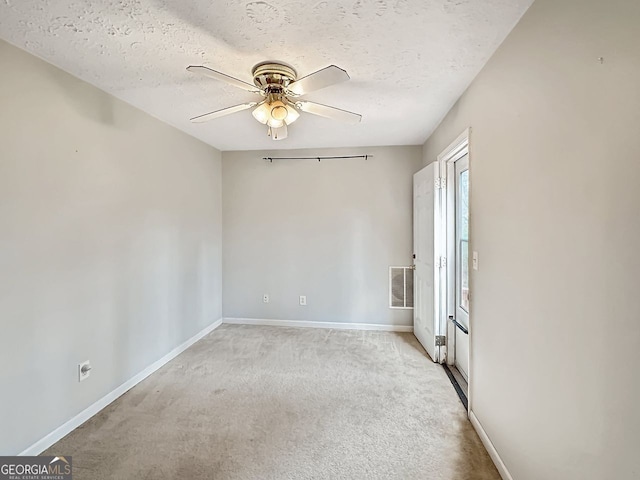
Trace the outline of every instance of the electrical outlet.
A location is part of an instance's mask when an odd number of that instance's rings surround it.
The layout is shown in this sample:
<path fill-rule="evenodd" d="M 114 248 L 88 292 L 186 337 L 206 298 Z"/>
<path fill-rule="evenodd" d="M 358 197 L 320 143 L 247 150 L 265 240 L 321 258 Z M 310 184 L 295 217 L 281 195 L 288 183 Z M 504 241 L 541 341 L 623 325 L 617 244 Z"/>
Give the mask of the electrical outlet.
<path fill-rule="evenodd" d="M 78 372 L 79 382 L 80 382 L 86 379 L 90 376 L 90 373 L 92 368 L 89 360 L 88 360 L 84 362 L 83 362 L 78 365 Z"/>
<path fill-rule="evenodd" d="M 299 304 L 302 306 L 306 306 L 307 304 L 307 297 L 303 295 L 302 294 L 299 298 Z"/>
<path fill-rule="evenodd" d="M 263 297 L 263 303 L 269 303 L 270 299 L 269 300 L 269 296 L 268 294 L 264 294 Z"/>

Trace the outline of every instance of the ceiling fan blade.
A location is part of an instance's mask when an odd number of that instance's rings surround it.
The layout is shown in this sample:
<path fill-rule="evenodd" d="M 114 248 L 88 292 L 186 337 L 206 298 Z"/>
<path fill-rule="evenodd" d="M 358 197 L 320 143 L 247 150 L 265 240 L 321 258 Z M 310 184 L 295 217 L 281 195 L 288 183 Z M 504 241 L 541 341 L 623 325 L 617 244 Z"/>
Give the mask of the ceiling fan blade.
<path fill-rule="evenodd" d="M 349 80 L 350 78 L 346 71 L 334 65 L 332 65 L 301 78 L 290 84 L 287 88 L 288 91 L 296 95 L 304 95 L 310 92 L 314 91 L 339 83 Z"/>
<path fill-rule="evenodd" d="M 302 111 L 327 118 L 338 120 L 351 124 L 356 124 L 361 121 L 362 115 L 337 108 L 313 102 L 305 101 L 299 101 L 294 104 Z"/>
<path fill-rule="evenodd" d="M 281 127 L 275 128 L 270 128 L 269 133 L 273 140 L 281 140 L 286 139 L 288 135 L 288 131 L 286 123 Z"/>
<path fill-rule="evenodd" d="M 245 110 L 253 107 L 257 105 L 256 101 L 250 103 L 242 104 L 230 107 L 215 111 L 191 118 L 191 122 L 198 123 L 208 121 L 213 119 L 231 114 Z"/>
<path fill-rule="evenodd" d="M 187 66 L 187 71 L 203 75 L 229 84 L 242 89 L 255 93 L 261 93 L 262 90 L 258 87 L 249 83 L 223 73 L 214 70 L 204 66 Z"/>

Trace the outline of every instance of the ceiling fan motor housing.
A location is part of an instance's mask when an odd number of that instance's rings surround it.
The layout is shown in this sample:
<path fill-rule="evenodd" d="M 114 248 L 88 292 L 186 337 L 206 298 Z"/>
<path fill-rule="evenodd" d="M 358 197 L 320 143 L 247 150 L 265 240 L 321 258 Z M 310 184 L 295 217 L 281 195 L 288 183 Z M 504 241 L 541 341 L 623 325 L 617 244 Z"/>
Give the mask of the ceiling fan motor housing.
<path fill-rule="evenodd" d="M 297 80 L 297 73 L 292 67 L 283 63 L 269 62 L 261 62 L 253 67 L 252 72 L 254 84 L 260 88 L 265 89 L 269 94 L 269 90 L 285 90 L 288 85 Z"/>

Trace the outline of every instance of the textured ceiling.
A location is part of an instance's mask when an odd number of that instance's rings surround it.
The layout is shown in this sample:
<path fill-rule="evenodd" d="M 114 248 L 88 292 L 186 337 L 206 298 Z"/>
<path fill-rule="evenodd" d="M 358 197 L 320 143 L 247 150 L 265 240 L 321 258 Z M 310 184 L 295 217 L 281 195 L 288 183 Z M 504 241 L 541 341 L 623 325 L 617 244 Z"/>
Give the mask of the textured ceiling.
<path fill-rule="evenodd" d="M 533 1 L 534 0 L 351 0 L 347 1 L 147 0 L 0 0 L 0 37 L 12 43 L 221 150 L 422 144 Z M 310 94 L 303 98 L 363 114 L 362 124 L 353 126 L 306 114 L 289 128 L 289 138 L 276 142 L 266 137 L 266 128 L 254 120 L 249 110 L 201 124 L 190 124 L 189 117 L 260 98 L 217 81 L 188 73 L 185 69 L 189 64 L 203 64 L 250 82 L 252 65 L 265 60 L 282 60 L 296 67 L 299 77 L 334 63 L 347 71 L 352 80 Z"/>

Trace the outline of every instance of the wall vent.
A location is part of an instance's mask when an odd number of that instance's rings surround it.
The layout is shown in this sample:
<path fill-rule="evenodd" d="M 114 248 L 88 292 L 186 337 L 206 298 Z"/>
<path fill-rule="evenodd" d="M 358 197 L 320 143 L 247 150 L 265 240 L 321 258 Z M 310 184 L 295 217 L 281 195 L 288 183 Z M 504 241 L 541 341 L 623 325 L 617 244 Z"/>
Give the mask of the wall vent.
<path fill-rule="evenodd" d="M 414 305 L 413 285 L 414 275 L 413 267 L 409 266 L 393 267 L 389 267 L 389 304 L 390 308 L 403 309 L 412 309 Z"/>

